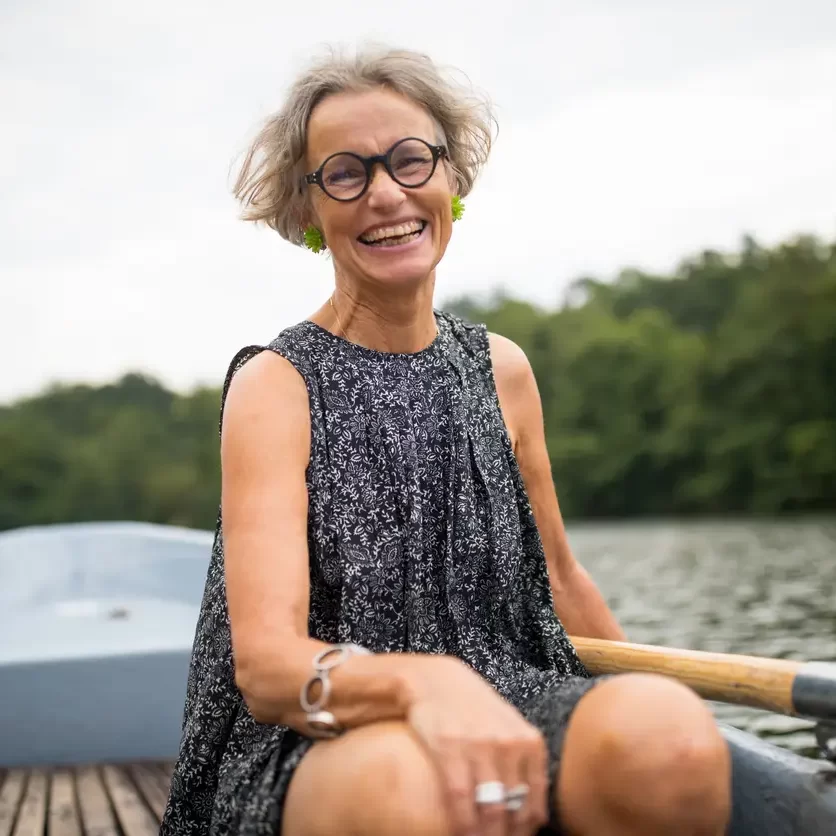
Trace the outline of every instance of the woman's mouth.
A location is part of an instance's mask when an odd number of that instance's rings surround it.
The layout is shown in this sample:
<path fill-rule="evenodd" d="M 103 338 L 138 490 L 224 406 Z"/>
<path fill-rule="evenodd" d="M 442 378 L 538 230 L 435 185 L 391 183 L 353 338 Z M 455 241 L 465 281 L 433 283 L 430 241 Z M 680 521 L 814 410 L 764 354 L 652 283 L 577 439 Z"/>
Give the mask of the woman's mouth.
<path fill-rule="evenodd" d="M 375 248 L 382 248 L 399 246 L 410 243 L 418 239 L 428 225 L 427 221 L 416 220 L 385 227 L 379 227 L 362 235 L 357 239 L 364 245 Z"/>

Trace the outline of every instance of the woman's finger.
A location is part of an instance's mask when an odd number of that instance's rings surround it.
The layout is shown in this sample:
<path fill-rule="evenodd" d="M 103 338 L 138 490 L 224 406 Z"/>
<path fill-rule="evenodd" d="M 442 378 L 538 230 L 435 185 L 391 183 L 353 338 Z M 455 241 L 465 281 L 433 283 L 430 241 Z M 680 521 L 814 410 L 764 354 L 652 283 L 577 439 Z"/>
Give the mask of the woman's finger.
<path fill-rule="evenodd" d="M 473 751 L 472 769 L 475 781 L 473 801 L 478 819 L 477 832 L 486 836 L 507 836 L 509 819 L 505 804 L 505 798 L 509 774 L 507 763 L 503 762 L 502 749 L 493 744 L 482 744 Z"/>
<path fill-rule="evenodd" d="M 528 836 L 532 833 L 531 798 L 531 789 L 528 783 L 530 770 L 527 765 L 527 760 L 529 753 L 527 746 L 517 744 L 509 751 L 503 754 L 505 793 L 503 805 L 506 821 L 506 829 L 509 836 Z"/>
<path fill-rule="evenodd" d="M 469 836 L 478 832 L 478 822 L 474 799 L 474 781 L 471 765 L 466 757 L 461 753 L 448 752 L 442 753 L 438 764 L 442 777 L 452 832 L 458 836 Z"/>
<path fill-rule="evenodd" d="M 523 802 L 519 809 L 511 812 L 512 821 L 520 833 L 529 833 L 548 822 L 551 801 L 549 795 L 548 753 L 541 735 L 535 732 L 524 748 L 524 755 L 520 763 L 520 783 L 510 789 L 513 798 L 514 790 Z"/>

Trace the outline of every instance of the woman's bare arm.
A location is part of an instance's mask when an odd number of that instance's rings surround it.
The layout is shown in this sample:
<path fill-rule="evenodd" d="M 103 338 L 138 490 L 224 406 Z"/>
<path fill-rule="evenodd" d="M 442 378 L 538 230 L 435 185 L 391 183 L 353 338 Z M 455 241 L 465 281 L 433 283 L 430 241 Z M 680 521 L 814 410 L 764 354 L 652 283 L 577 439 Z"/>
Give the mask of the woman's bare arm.
<path fill-rule="evenodd" d="M 490 343 L 496 383 L 500 404 L 543 543 L 556 610 L 567 631 L 574 635 L 624 641 L 625 635 L 594 582 L 572 553 L 567 537 L 554 485 L 545 437 L 541 400 L 533 371 L 523 351 L 513 342 L 498 335 L 490 334 Z"/>
<path fill-rule="evenodd" d="M 309 562 L 307 543 L 308 500 L 305 477 L 310 451 L 310 418 L 308 397 L 304 381 L 288 361 L 268 350 L 249 361 L 234 377 L 227 396 L 222 433 L 222 502 L 226 585 L 237 683 L 254 718 L 264 723 L 285 723 L 305 732 L 305 718 L 299 704 L 300 689 L 312 674 L 311 658 L 327 645 L 308 636 Z M 345 728 L 383 719 L 404 719 L 427 657 L 392 655 L 353 657 L 332 674 L 333 691 L 327 707 Z"/>

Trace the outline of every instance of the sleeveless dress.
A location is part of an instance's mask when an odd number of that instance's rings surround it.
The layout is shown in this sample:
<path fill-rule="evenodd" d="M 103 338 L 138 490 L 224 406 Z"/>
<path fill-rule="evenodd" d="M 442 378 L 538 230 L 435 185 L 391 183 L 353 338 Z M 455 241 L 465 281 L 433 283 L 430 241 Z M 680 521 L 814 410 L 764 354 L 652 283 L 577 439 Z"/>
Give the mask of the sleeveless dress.
<path fill-rule="evenodd" d="M 542 545 L 499 406 L 485 328 L 436 311 L 437 335 L 428 348 L 413 354 L 382 353 L 353 344 L 307 320 L 284 331 L 269 345 L 243 348 L 232 361 L 223 390 L 224 399 L 233 375 L 254 355 L 269 349 L 286 358 L 305 379 L 311 410 L 311 452 L 306 478 L 309 495 L 310 635 L 326 642 L 355 642 L 379 653 L 404 651 L 454 655 L 465 661 L 543 730 L 550 749 L 553 781 L 566 721 L 577 700 L 593 685 L 555 614 Z M 280 833 L 283 803 L 293 770 L 314 742 L 285 726 L 260 724 L 252 718 L 235 683 L 224 581 L 222 521 L 219 517 L 191 659 L 181 743 L 160 836 L 231 834 L 275 836 Z"/>

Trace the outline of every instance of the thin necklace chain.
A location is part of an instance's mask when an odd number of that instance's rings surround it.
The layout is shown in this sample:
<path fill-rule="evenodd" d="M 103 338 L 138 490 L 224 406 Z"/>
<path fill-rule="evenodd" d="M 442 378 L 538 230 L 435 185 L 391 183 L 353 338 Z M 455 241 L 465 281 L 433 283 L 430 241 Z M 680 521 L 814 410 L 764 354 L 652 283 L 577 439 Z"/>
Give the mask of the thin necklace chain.
<path fill-rule="evenodd" d="M 334 292 L 329 298 L 329 303 L 335 315 L 337 322 L 337 324 L 340 330 L 340 334 L 344 337 L 346 336 L 346 332 L 344 328 L 341 320 L 333 301 Z"/>

